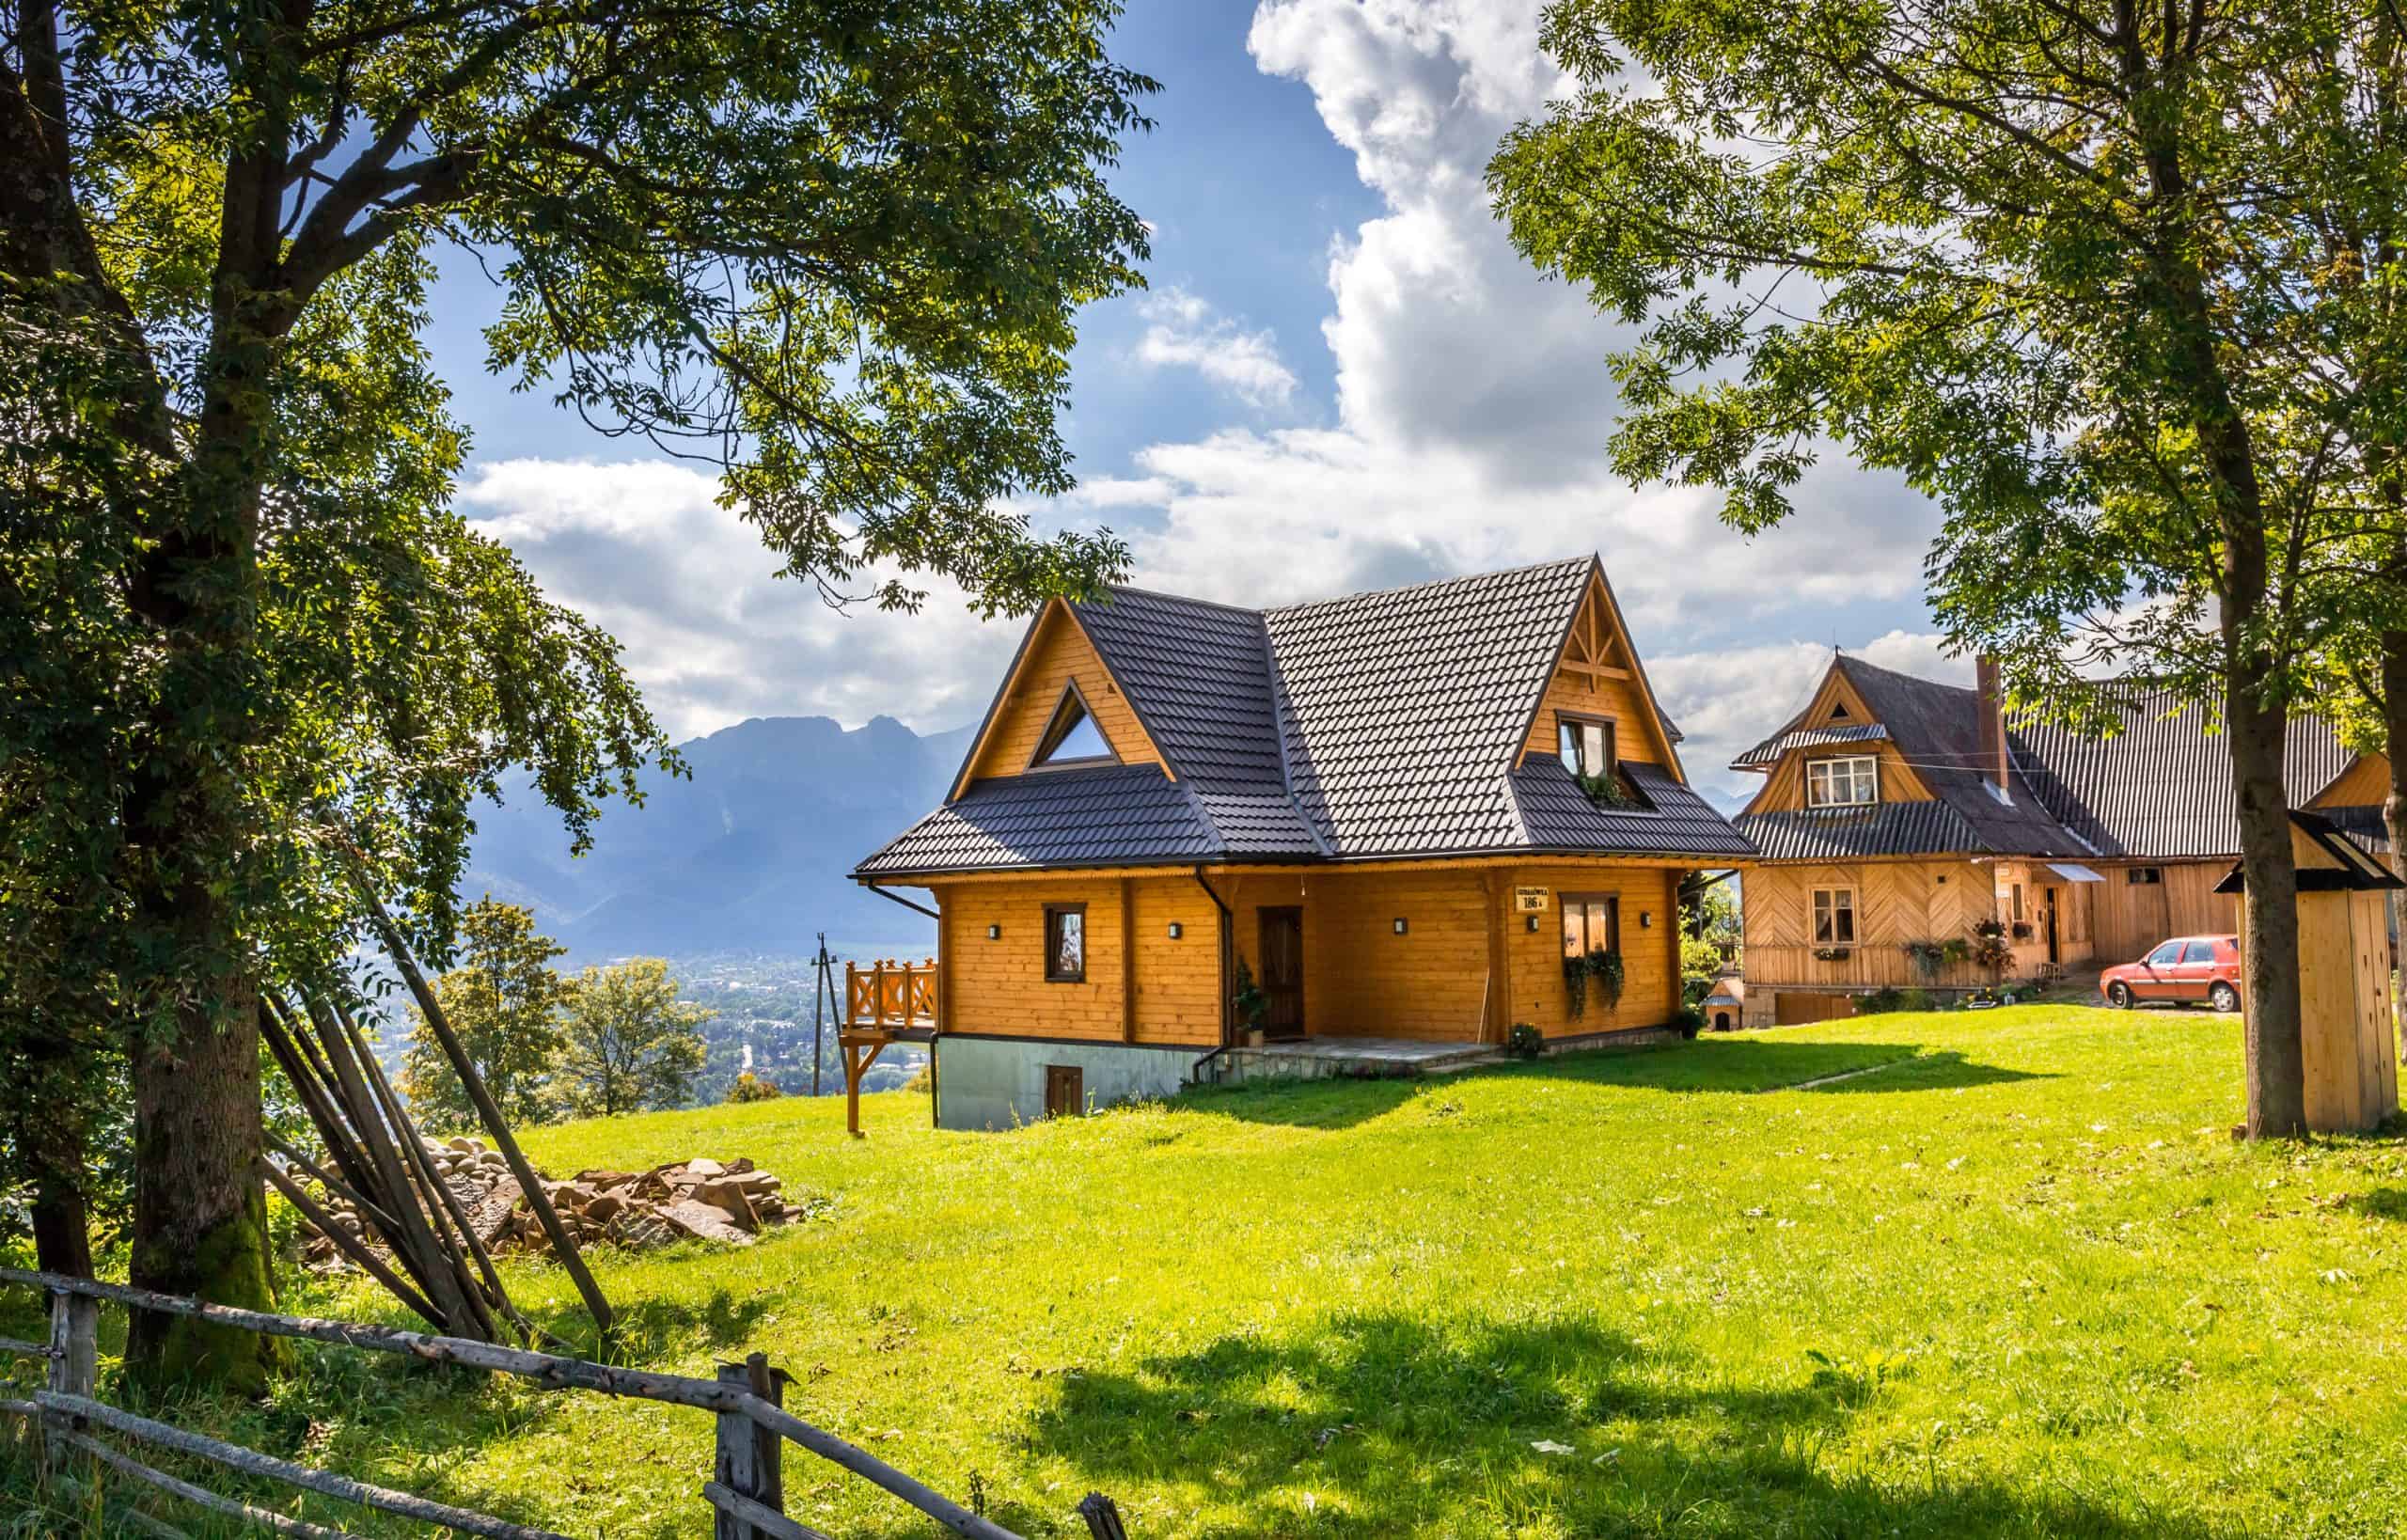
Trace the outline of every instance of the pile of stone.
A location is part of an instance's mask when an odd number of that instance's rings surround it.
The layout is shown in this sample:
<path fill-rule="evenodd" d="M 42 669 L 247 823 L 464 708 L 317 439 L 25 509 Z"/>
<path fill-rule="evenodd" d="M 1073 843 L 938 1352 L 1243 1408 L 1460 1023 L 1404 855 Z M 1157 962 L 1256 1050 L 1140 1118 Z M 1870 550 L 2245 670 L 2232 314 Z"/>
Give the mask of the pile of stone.
<path fill-rule="evenodd" d="M 564 1182 L 543 1181 L 542 1187 L 578 1247 L 606 1244 L 638 1250 L 692 1239 L 749 1246 L 763 1230 L 790 1219 L 780 1179 L 742 1158 L 724 1163 L 703 1156 L 636 1172 L 590 1169 Z M 458 1137 L 446 1141 L 422 1139 L 430 1164 L 457 1199 L 480 1244 L 494 1253 L 549 1251 L 543 1230 L 503 1155 L 475 1138 Z M 333 1222 L 355 1236 L 361 1234 L 361 1218 L 352 1205 L 331 1193 L 325 1206 Z M 334 1243 L 318 1235 L 305 1248 L 305 1261 L 319 1268 L 343 1265 Z"/>

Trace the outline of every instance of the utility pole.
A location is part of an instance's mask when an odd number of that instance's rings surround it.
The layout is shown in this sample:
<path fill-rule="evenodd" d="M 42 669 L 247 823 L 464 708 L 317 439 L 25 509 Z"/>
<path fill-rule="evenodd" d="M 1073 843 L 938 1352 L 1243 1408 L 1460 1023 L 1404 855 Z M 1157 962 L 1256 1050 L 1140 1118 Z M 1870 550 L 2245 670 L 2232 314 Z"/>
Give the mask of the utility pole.
<path fill-rule="evenodd" d="M 813 1093 L 814 1099 L 821 1094 L 822 1060 L 824 1027 L 824 1002 L 833 991 L 830 957 L 826 947 L 825 932 L 817 935 L 817 953 L 814 959 L 815 967 L 813 1026 Z"/>

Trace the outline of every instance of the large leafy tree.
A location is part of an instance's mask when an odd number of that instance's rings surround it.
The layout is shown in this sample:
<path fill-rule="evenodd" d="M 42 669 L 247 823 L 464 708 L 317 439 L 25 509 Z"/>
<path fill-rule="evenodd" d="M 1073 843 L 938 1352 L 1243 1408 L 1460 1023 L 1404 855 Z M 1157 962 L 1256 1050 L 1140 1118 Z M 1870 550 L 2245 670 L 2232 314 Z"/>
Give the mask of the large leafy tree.
<path fill-rule="evenodd" d="M 2072 672 L 2102 662 L 2163 677 L 2218 711 L 2228 738 L 2249 890 L 2249 1121 L 2255 1134 L 2297 1133 L 2304 1124 L 2295 915 L 2282 763 L 2287 713 L 2313 693 L 2311 662 L 2327 638 L 2398 606 L 2397 573 L 2367 553 L 2395 523 L 2399 262 L 2393 236 L 2406 166 L 2395 123 L 2400 37 L 2387 0 L 2198 0 L 2155 8 L 2116 0 L 1817 0 L 1770 8 L 1701 0 L 1559 0 L 1544 36 L 1581 88 L 1509 136 L 1490 166 L 1491 187 L 1518 246 L 1541 268 L 1590 286 L 1600 307 L 1641 329 L 1614 361 L 1625 409 L 1613 454 L 1626 475 L 1725 488 L 1724 518 L 1750 533 L 1779 523 L 1818 447 L 1835 441 L 1864 464 L 1898 470 L 1946 513 L 1927 563 L 1935 609 L 1953 642 L 2000 652 L 2018 697 L 2080 715 Z"/>
<path fill-rule="evenodd" d="M 585 968 L 570 988 L 562 1029 L 562 1048 L 557 1067 L 564 1102 L 579 1116 L 607 1116 L 642 1108 L 684 1106 L 706 1061 L 706 1045 L 699 1029 L 717 1013 L 680 998 L 681 986 L 661 958 L 635 958 L 614 966 Z"/>
<path fill-rule="evenodd" d="M 135 1120 L 133 1275 L 144 1285 L 248 1305 L 270 1293 L 254 1165 L 260 1151 L 256 994 L 263 974 L 331 974 L 358 932 L 350 871 L 397 892 L 421 947 L 445 953 L 470 802 L 514 758 L 577 830 L 660 745 L 604 636 L 543 601 L 505 552 L 473 535 L 445 504 L 462 442 L 417 338 L 437 244 L 473 250 L 507 293 L 490 360 L 596 422 L 721 464 L 728 496 L 799 578 L 894 607 L 920 602 L 911 573 L 953 577 L 994 611 L 1090 588 L 1125 559 L 1108 535 L 1031 536 L 1010 499 L 1069 484 L 1056 423 L 1078 307 L 1135 281 L 1143 228 L 1101 180 L 1151 83 L 1114 65 L 1101 44 L 1115 8 L 1087 0 L 240 0 L 206 7 L 0 0 L 0 448 L 11 480 L 0 574 L 10 806 L 43 809 L 0 903 L 39 908 L 67 928 L 55 946 L 18 958 L 53 982 L 83 977 L 129 1045 Z M 258 1375 L 231 1335 L 145 1314 L 128 1346 L 136 1374 Z M 0 1029 L 36 1040 L 57 1017 L 10 1010 Z"/>
<path fill-rule="evenodd" d="M 487 896 L 464 909 L 458 924 L 459 965 L 432 982 L 436 999 L 476 1073 L 505 1117 L 517 1124 L 548 1122 L 566 1108 L 554 1079 L 555 1063 L 566 1044 L 561 1011 L 573 996 L 572 983 L 550 966 L 566 949 L 535 929 L 531 912 Z M 416 1008 L 403 1066 L 403 1086 L 416 1116 L 435 1130 L 464 1130 L 477 1125 L 479 1111 L 442 1045 Z"/>

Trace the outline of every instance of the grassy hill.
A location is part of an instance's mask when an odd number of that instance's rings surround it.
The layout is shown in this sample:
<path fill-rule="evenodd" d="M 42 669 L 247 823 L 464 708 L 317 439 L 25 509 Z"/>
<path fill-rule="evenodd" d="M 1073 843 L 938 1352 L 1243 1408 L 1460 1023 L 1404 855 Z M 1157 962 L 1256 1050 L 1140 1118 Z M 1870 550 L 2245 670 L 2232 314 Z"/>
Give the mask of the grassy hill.
<path fill-rule="evenodd" d="M 747 1251 L 604 1259 L 601 1281 L 632 1318 L 628 1357 L 691 1371 L 756 1346 L 794 1375 L 789 1405 L 1030 1535 L 1067 1533 L 1071 1505 L 1091 1487 L 1117 1497 L 1134 1535 L 2362 1535 L 2393 1534 L 2406 1494 L 2407 1154 L 2396 1139 L 2260 1149 L 2235 1144 L 2240 1026 L 2226 1017 L 2034 1007 L 1983 1014 L 1884 1017 L 1433 1080 L 1242 1089 L 991 1137 L 934 1133 L 918 1096 L 871 1098 L 865 1141 L 843 1139 L 841 1105 L 795 1100 L 542 1129 L 529 1147 L 551 1169 L 748 1155 L 820 1206 L 812 1218 Z M 244 1431 L 388 1484 L 489 1503 L 579 1535 L 700 1535 L 710 1427 L 700 1415 L 329 1363 L 319 1365 Z M 794 1516 L 835 1535 L 926 1533 L 880 1493 L 795 1454 L 787 1469 Z M 520 1286 L 552 1310 L 571 1296 L 546 1269 Z"/>

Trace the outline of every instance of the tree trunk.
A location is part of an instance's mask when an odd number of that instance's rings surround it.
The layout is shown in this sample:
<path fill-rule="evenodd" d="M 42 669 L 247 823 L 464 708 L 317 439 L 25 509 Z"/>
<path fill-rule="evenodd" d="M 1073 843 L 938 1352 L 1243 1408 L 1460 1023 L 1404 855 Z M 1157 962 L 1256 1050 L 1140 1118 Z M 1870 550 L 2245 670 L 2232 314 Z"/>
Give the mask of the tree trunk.
<path fill-rule="evenodd" d="M 2383 691 L 2381 705 L 2384 731 L 2383 751 L 2389 766 L 2389 783 L 2383 806 L 2384 825 L 2390 846 L 2390 862 L 2393 872 L 2407 880 L 2407 762 L 2402 762 L 2402 754 L 2407 754 L 2407 631 L 2387 631 L 2383 634 L 2381 669 Z M 2407 934 L 2407 894 L 2394 892 L 2390 907 L 2394 938 Z"/>
<path fill-rule="evenodd" d="M 246 982 L 225 977 L 200 982 L 178 1010 L 173 1040 L 162 1045 L 135 1044 L 132 1067 L 135 1106 L 135 1200 L 131 1274 L 135 1286 L 254 1310 L 273 1310 L 275 1300 L 263 1194 L 255 1170 L 263 1149 L 256 1005 Z M 125 1350 L 128 1373 L 150 1390 L 199 1379 L 247 1395 L 260 1392 L 282 1358 L 270 1338 L 181 1317 L 135 1312 Z"/>
<path fill-rule="evenodd" d="M 2297 1137 L 2305 1131 L 2302 1021 L 2298 969 L 2297 887 L 2283 768 L 2287 713 L 2280 705 L 2269 710 L 2248 696 L 2246 682 L 2231 681 L 2227 716 L 2241 828 L 2241 859 L 2245 886 L 2243 953 L 2246 993 L 2245 1030 L 2248 1138 Z"/>
<path fill-rule="evenodd" d="M 85 1077 L 88 1071 L 73 1045 L 46 1035 L 28 1042 L 21 1060 L 8 1067 L 25 1082 L 17 1092 L 9 1137 L 18 1148 L 21 1168 L 32 1190 L 29 1215 L 39 1267 L 46 1271 L 85 1279 L 93 1276 L 87 1188 L 89 1157 Z"/>

